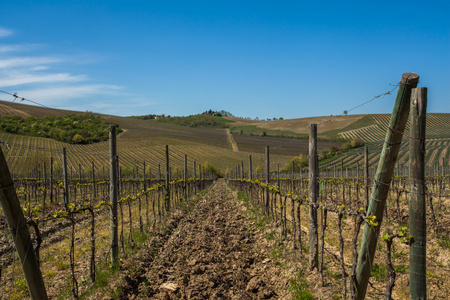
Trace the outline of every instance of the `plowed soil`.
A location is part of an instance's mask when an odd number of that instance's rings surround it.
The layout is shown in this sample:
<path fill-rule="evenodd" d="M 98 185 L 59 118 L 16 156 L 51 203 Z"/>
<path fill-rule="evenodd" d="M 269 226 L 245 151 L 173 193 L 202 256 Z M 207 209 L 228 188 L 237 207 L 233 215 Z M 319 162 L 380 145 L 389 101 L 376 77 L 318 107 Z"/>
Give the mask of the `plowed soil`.
<path fill-rule="evenodd" d="M 262 243 L 264 239 L 262 235 L 246 217 L 243 206 L 237 199 L 236 193 L 231 191 L 223 181 L 219 181 L 207 194 L 194 205 L 177 212 L 169 219 L 164 232 L 152 239 L 147 252 L 141 259 L 141 273 L 134 278 L 126 277 L 128 284 L 123 287 L 121 299 L 284 299 L 288 296 L 287 285 L 288 279 L 284 277 L 282 270 L 271 261 L 270 255 Z"/>

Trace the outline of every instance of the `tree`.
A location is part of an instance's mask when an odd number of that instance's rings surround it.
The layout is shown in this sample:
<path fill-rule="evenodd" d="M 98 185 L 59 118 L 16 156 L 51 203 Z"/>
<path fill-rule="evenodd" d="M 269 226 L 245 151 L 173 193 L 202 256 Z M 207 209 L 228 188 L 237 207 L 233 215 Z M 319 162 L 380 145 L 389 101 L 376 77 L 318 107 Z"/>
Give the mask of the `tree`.
<path fill-rule="evenodd" d="M 86 141 L 85 140 L 80 134 L 75 134 L 72 139 L 72 142 L 76 144 L 82 144 Z"/>
<path fill-rule="evenodd" d="M 344 115 L 347 115 L 348 113 L 347 109 L 346 111 L 345 109 L 343 112 Z"/>

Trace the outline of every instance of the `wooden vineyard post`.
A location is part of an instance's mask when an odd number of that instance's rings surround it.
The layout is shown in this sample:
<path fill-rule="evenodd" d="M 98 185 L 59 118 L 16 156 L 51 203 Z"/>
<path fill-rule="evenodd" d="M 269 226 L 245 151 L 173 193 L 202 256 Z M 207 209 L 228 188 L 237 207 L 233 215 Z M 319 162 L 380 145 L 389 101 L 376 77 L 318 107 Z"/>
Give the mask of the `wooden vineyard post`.
<path fill-rule="evenodd" d="M 426 277 L 426 212 L 425 189 L 425 141 L 427 94 L 427 89 L 426 87 L 412 89 L 411 104 L 411 122 L 410 133 L 411 137 L 410 144 L 410 170 L 409 225 L 410 234 L 412 237 L 410 244 L 410 263 L 409 267 L 410 285 L 410 299 L 426 299 L 427 294 Z"/>
<path fill-rule="evenodd" d="M 317 204 L 318 190 L 319 192 L 318 179 L 319 175 L 318 170 L 317 147 L 317 124 L 310 124 L 309 147 L 309 267 L 311 271 L 315 268 L 318 268 L 318 225 L 317 210 L 315 206 Z"/>
<path fill-rule="evenodd" d="M 116 126 L 112 124 L 109 128 L 110 150 L 110 197 L 111 203 L 110 210 L 111 246 L 111 257 L 113 267 L 118 267 L 119 261 L 118 256 L 119 252 L 118 233 L 118 161 L 116 139 Z"/>
<path fill-rule="evenodd" d="M 184 199 L 186 202 L 187 198 L 187 182 L 188 176 L 187 171 L 188 173 L 187 164 L 187 155 L 184 155 L 184 172 L 183 177 L 184 181 L 183 185 L 184 193 Z"/>
<path fill-rule="evenodd" d="M 33 246 L 25 219 L 9 170 L 1 148 L 0 149 L 0 202 L 16 248 L 20 259 L 25 277 L 32 300 L 41 299 L 48 299 L 39 265 Z"/>
<path fill-rule="evenodd" d="M 369 206 L 366 215 L 367 218 L 372 219 L 372 222 L 366 223 L 360 248 L 356 271 L 356 289 L 357 287 L 356 299 L 364 299 L 366 294 L 367 287 L 375 254 L 376 248 L 384 211 L 396 160 L 401 144 L 403 134 L 409 114 L 411 90 L 417 86 L 419 76 L 414 73 L 404 73 L 399 84 L 398 92 L 389 125 L 382 151 L 375 176 Z"/>
<path fill-rule="evenodd" d="M 168 213 L 170 210 L 170 186 L 169 188 L 170 180 L 170 175 L 169 154 L 169 148 L 167 144 L 165 147 L 166 167 L 165 186 L 166 193 L 165 196 L 165 208 Z"/>
<path fill-rule="evenodd" d="M 365 166 L 364 171 L 364 177 L 365 193 L 366 205 L 365 210 L 367 211 L 369 203 L 369 167 L 368 152 L 368 148 L 366 145 L 365 149 L 364 162 Z"/>
<path fill-rule="evenodd" d="M 50 160 L 50 184 L 49 182 L 50 186 L 50 202 L 53 203 L 53 157 L 51 157 Z"/>
<path fill-rule="evenodd" d="M 198 193 L 197 192 L 197 179 L 196 181 L 197 173 L 196 175 L 197 170 L 196 161 L 194 161 L 193 164 L 193 170 L 194 186 L 194 194 Z"/>
<path fill-rule="evenodd" d="M 97 194 L 96 191 L 96 187 L 95 170 L 95 165 L 93 160 L 92 162 L 92 172 L 93 188 L 93 201 L 95 204 L 96 198 L 97 197 L 96 194 Z"/>
<path fill-rule="evenodd" d="M 48 189 L 46 169 L 46 163 L 44 160 L 43 165 L 43 173 L 42 171 L 43 177 L 43 187 L 45 191 L 45 195 L 43 199 L 43 211 L 45 211 L 46 207 L 46 202 L 45 204 L 46 196 L 46 192 Z"/>
<path fill-rule="evenodd" d="M 270 170 L 269 153 L 269 146 L 266 146 L 265 148 L 266 172 L 265 181 L 266 185 L 265 192 L 265 201 L 266 199 L 265 206 L 267 215 L 269 215 L 270 211 L 269 210 L 270 201 L 269 203 L 269 187 L 268 189 L 270 177 L 269 174 Z"/>
<path fill-rule="evenodd" d="M 277 163 L 277 187 L 280 191 L 280 165 L 281 164 Z"/>
<path fill-rule="evenodd" d="M 63 173 L 64 191 L 64 204 L 67 211 L 67 206 L 69 202 L 68 180 L 67 164 L 66 149 L 67 148 L 63 148 Z"/>
<path fill-rule="evenodd" d="M 252 180 L 253 178 L 252 163 L 252 157 L 253 156 L 249 155 L 249 179 Z"/>

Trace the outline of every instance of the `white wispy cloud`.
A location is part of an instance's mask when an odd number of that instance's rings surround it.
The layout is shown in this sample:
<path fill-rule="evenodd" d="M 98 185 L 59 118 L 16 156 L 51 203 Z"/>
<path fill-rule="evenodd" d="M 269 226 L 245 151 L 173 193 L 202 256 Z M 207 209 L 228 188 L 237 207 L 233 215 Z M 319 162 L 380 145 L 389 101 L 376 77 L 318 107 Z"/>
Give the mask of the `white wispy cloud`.
<path fill-rule="evenodd" d="M 13 58 L 0 59 L 0 69 L 9 69 L 21 67 L 29 67 L 48 64 L 59 63 L 63 61 L 61 58 L 53 57 L 11 57 Z"/>
<path fill-rule="evenodd" d="M 0 44 L 0 88 L 10 93 L 16 93 L 21 98 L 25 98 L 45 106 L 83 111 L 95 106 L 94 102 L 100 104 L 105 97 L 110 102 L 114 101 L 124 106 L 120 109 L 125 109 L 130 103 L 121 103 L 120 99 L 130 97 L 121 91 L 122 87 L 110 84 L 101 84 L 84 74 L 78 74 L 71 72 L 71 68 L 89 64 L 96 63 L 98 58 L 96 54 L 70 56 L 66 55 L 49 55 L 44 52 L 48 46 L 40 44 L 5 44 Z M 11 30 L 0 27 L 0 37 L 6 37 L 13 34 Z M 38 49 L 40 54 L 35 55 Z"/>
<path fill-rule="evenodd" d="M 2 27 L 0 27 L 0 38 L 9 36 L 13 34 L 13 31 Z"/>
<path fill-rule="evenodd" d="M 32 51 L 41 47 L 43 46 L 40 44 L 0 44 L 0 53 L 17 52 Z"/>
<path fill-rule="evenodd" d="M 0 45 L 0 53 L 4 53 L 16 51 L 20 51 L 22 48 L 22 46 L 18 45 Z"/>
<path fill-rule="evenodd" d="M 43 88 L 22 90 L 17 93 L 22 97 L 27 98 L 48 106 L 59 106 L 68 100 L 79 99 L 83 99 L 95 96 L 104 95 L 116 95 L 121 90 L 121 86 L 102 84 L 85 84 L 77 86 L 64 86 Z"/>
<path fill-rule="evenodd" d="M 0 77 L 0 87 L 6 87 L 15 86 L 34 83 L 45 83 L 68 82 L 77 82 L 86 80 L 86 76 L 82 75 L 72 75 L 68 73 L 41 74 L 28 74 L 20 72 L 15 72 L 13 73 L 7 74 L 4 78 Z"/>

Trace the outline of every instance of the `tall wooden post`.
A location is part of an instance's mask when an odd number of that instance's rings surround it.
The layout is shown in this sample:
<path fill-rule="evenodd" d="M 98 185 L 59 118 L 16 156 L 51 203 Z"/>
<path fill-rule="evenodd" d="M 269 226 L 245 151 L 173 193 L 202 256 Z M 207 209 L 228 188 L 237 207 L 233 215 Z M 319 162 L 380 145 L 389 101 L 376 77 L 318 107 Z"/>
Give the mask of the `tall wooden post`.
<path fill-rule="evenodd" d="M 64 146 L 63 151 L 63 171 L 64 197 L 64 201 L 65 207 L 67 210 L 67 208 L 69 201 L 68 178 L 67 165 L 66 149 Z"/>
<path fill-rule="evenodd" d="M 166 191 L 165 198 L 165 207 L 167 212 L 170 211 L 170 173 L 169 154 L 169 148 L 167 144 L 165 147 L 166 167 L 165 187 Z"/>
<path fill-rule="evenodd" d="M 18 198 L 14 186 L 4 155 L 0 146 L 0 202 L 17 251 L 20 259 L 30 294 L 32 299 L 48 299 L 38 261 L 33 248 L 33 245 L 22 209 Z"/>
<path fill-rule="evenodd" d="M 118 267 L 119 261 L 118 257 L 119 253 L 118 234 L 118 160 L 116 140 L 116 126 L 112 124 L 109 128 L 110 150 L 110 198 L 111 202 L 110 211 L 110 224 L 111 238 L 110 236 L 111 244 L 111 257 L 113 267 Z"/>
<path fill-rule="evenodd" d="M 427 94 L 427 89 L 426 87 L 412 89 L 411 102 L 411 122 L 410 133 L 411 137 L 410 144 L 410 188 L 409 211 L 409 228 L 412 238 L 410 244 L 410 263 L 409 267 L 410 283 L 410 299 L 417 300 L 422 299 L 426 299 L 427 294 L 426 277 L 426 212 L 425 189 L 425 141 Z"/>
<path fill-rule="evenodd" d="M 277 163 L 277 186 L 279 190 L 280 188 L 280 165 L 281 164 Z"/>
<path fill-rule="evenodd" d="M 366 208 L 365 206 L 366 211 L 367 211 L 369 204 L 369 167 L 368 152 L 368 148 L 366 145 L 365 150 L 365 154 L 364 159 L 365 163 L 364 176 L 365 194 L 366 202 Z"/>
<path fill-rule="evenodd" d="M 51 157 L 50 160 L 50 202 L 53 203 L 53 157 Z"/>
<path fill-rule="evenodd" d="M 94 202 L 95 202 L 97 194 L 96 190 L 96 186 L 95 169 L 95 165 L 93 160 L 92 162 L 92 172 L 93 188 L 93 198 Z"/>
<path fill-rule="evenodd" d="M 265 207 L 266 205 L 266 212 L 269 216 L 269 207 L 270 203 L 269 196 L 269 189 L 268 187 L 270 179 L 270 170 L 269 151 L 269 146 L 266 146 L 265 149 L 266 168 L 265 180 L 266 184 L 265 194 L 266 198 Z"/>
<path fill-rule="evenodd" d="M 253 156 L 249 155 L 249 179 L 252 180 L 253 178 L 252 163 L 252 157 Z"/>
<path fill-rule="evenodd" d="M 399 84 L 398 92 L 382 151 L 375 176 L 370 202 L 367 212 L 367 216 L 375 216 L 378 223 L 377 227 L 366 223 L 365 226 L 356 269 L 356 282 L 357 292 L 356 299 L 364 299 L 366 294 L 367 287 L 375 254 L 379 234 L 386 202 L 387 195 L 390 188 L 390 181 L 391 181 L 404 130 L 407 122 L 410 103 L 411 90 L 417 86 L 419 76 L 414 73 L 404 73 Z"/>
<path fill-rule="evenodd" d="M 188 173 L 187 164 L 187 155 L 184 155 L 184 172 L 183 177 L 184 181 L 183 185 L 184 191 L 184 199 L 186 202 L 187 198 L 187 182 L 188 176 L 187 171 Z"/>
<path fill-rule="evenodd" d="M 319 174 L 318 171 L 317 144 L 317 124 L 310 124 L 309 147 L 309 216 L 309 265 L 310 271 L 318 267 L 318 225 L 317 210 L 314 206 L 316 205 L 319 190 L 318 181 Z"/>
<path fill-rule="evenodd" d="M 46 163 L 44 160 L 43 165 L 43 182 L 44 188 L 47 188 L 47 180 Z"/>

